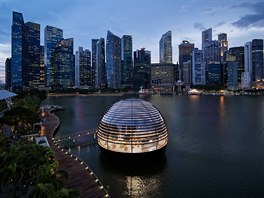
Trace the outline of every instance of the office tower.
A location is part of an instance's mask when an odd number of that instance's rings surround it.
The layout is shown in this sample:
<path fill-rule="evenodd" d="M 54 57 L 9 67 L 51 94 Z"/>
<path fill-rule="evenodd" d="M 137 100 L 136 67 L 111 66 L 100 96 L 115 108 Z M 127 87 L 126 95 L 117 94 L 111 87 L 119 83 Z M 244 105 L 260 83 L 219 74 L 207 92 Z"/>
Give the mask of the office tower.
<path fill-rule="evenodd" d="M 207 80 L 207 85 L 215 87 L 219 87 L 223 85 L 222 75 L 223 69 L 221 64 L 219 63 L 208 63 L 208 67 Z"/>
<path fill-rule="evenodd" d="M 79 47 L 79 50 L 75 52 L 75 86 L 78 87 L 80 86 L 80 67 L 79 52 L 81 47 Z"/>
<path fill-rule="evenodd" d="M 175 74 L 176 64 L 170 63 L 171 64 L 154 63 L 156 64 L 151 64 L 151 87 L 157 92 L 161 94 L 173 94 L 174 90 L 174 87 L 176 82 L 176 78 L 174 74 Z"/>
<path fill-rule="evenodd" d="M 219 48 L 220 54 L 220 62 L 222 63 L 226 61 L 226 55 L 228 48 L 227 34 L 226 33 L 222 33 L 218 35 L 218 41 L 220 45 L 220 50 Z"/>
<path fill-rule="evenodd" d="M 172 63 L 172 33 L 173 32 L 169 31 L 162 35 L 162 36 L 159 43 L 160 55 L 160 63 Z"/>
<path fill-rule="evenodd" d="M 229 48 L 229 50 L 227 52 L 227 61 L 235 61 L 237 62 L 237 66 L 238 68 L 237 67 L 238 72 L 237 70 L 238 76 L 238 82 L 241 86 L 241 82 L 242 74 L 244 71 L 244 47 L 240 46 L 242 47 L 235 47 Z"/>
<path fill-rule="evenodd" d="M 227 87 L 229 90 L 233 90 L 237 89 L 238 85 L 238 62 L 234 61 L 228 61 L 228 76 Z"/>
<path fill-rule="evenodd" d="M 208 64 L 209 63 L 216 62 L 220 62 L 220 44 L 217 40 L 213 40 L 215 41 L 208 42 L 205 46 L 203 50 L 203 61 Z"/>
<path fill-rule="evenodd" d="M 253 39 L 252 42 L 252 81 L 257 82 L 259 82 L 264 81 L 264 75 L 263 73 L 264 71 L 263 66 L 264 68 L 263 61 L 263 39 Z"/>
<path fill-rule="evenodd" d="M 63 30 L 55 27 L 50 26 L 46 26 L 45 28 L 44 35 L 44 59 L 45 67 L 46 85 L 49 86 L 53 84 L 54 84 L 54 69 L 51 64 L 51 61 L 54 50 L 57 45 L 63 38 Z"/>
<path fill-rule="evenodd" d="M 242 75 L 242 80 L 241 84 L 242 88 L 249 88 L 251 86 L 252 76 L 252 42 L 247 42 L 244 46 L 244 60 L 245 66 L 244 71 Z"/>
<path fill-rule="evenodd" d="M 105 59 L 105 42 L 104 38 L 100 38 L 97 42 L 96 49 L 96 56 L 97 54 L 96 61 L 96 87 L 99 88 L 106 88 L 107 86 L 106 74 Z"/>
<path fill-rule="evenodd" d="M 187 89 L 189 89 L 192 82 L 191 83 L 192 75 L 191 77 L 192 71 L 192 65 L 191 60 L 187 60 L 189 61 L 183 62 L 183 67 L 182 72 L 183 70 L 183 75 L 184 83 Z"/>
<path fill-rule="evenodd" d="M 73 38 L 68 38 L 70 39 L 64 39 L 58 42 L 53 52 L 52 58 L 51 65 L 54 69 L 54 86 L 57 88 L 64 88 L 74 86 L 74 82 L 75 70 L 74 65 L 73 44 Z"/>
<path fill-rule="evenodd" d="M 99 39 L 92 39 L 92 47 L 91 45 L 92 49 L 91 47 L 92 51 L 92 63 L 91 76 L 91 80 L 92 86 L 95 86 L 96 84 L 96 62 L 97 62 L 96 58 L 97 56 L 96 51 L 97 53 L 96 46 L 97 48 L 97 43 Z"/>
<path fill-rule="evenodd" d="M 203 55 L 202 50 L 200 50 L 197 48 L 195 48 L 192 53 L 192 84 L 195 85 L 205 85 L 205 64 L 203 62 Z"/>
<path fill-rule="evenodd" d="M 184 81 L 183 72 L 183 63 L 186 62 L 191 61 L 192 59 L 192 52 L 194 48 L 194 44 L 189 42 L 185 40 L 179 45 L 179 64 L 180 72 L 179 70 L 180 74 L 180 80 Z"/>
<path fill-rule="evenodd" d="M 204 52 L 204 48 L 205 48 L 208 42 L 209 44 L 212 40 L 212 28 L 209 28 L 209 29 L 202 31 L 202 49 Z"/>
<path fill-rule="evenodd" d="M 90 86 L 92 85 L 91 78 L 91 52 L 87 49 L 84 50 L 82 47 L 79 47 L 79 72 L 80 86 Z"/>
<path fill-rule="evenodd" d="M 134 71 L 133 84 L 134 90 L 138 91 L 142 86 L 143 89 L 147 89 L 151 88 L 151 53 L 150 51 L 146 51 L 145 48 L 142 48 L 142 49 L 135 51 L 134 52 Z"/>
<path fill-rule="evenodd" d="M 22 88 L 22 68 L 23 60 L 22 62 L 23 53 L 22 49 L 23 41 L 23 30 L 24 22 L 22 13 L 14 12 L 13 13 L 12 30 L 11 49 L 11 57 L 12 55 L 11 64 L 11 87 L 14 88 Z"/>
<path fill-rule="evenodd" d="M 39 86 L 41 87 L 45 87 L 45 71 L 44 56 L 44 46 L 41 45 L 40 48 L 40 77 Z"/>
<path fill-rule="evenodd" d="M 23 68 L 22 66 L 23 85 L 27 87 L 33 87 L 37 88 L 40 84 L 40 70 L 41 72 L 40 63 L 40 24 L 29 22 L 28 22 L 24 24 L 23 31 Z"/>
<path fill-rule="evenodd" d="M 112 33 L 113 32 L 108 31 L 107 33 L 106 50 L 106 66 L 107 82 L 108 88 L 117 89 L 121 88 L 121 39 L 117 36 Z"/>
<path fill-rule="evenodd" d="M 132 36 L 130 35 L 123 35 L 121 42 L 121 61 L 122 59 L 121 66 L 121 86 L 124 88 L 132 88 L 133 86 L 133 67 L 132 48 Z"/>
<path fill-rule="evenodd" d="M 7 58 L 5 62 L 5 88 L 7 89 L 11 88 L 11 58 Z"/>

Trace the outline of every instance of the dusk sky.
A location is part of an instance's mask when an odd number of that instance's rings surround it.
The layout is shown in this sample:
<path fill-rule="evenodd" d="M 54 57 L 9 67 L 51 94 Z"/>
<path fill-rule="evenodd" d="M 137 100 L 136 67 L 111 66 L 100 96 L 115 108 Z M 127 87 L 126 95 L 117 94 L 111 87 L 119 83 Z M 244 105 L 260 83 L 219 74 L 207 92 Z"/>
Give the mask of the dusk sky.
<path fill-rule="evenodd" d="M 0 0 L 0 80 L 3 80 L 4 74 L 4 65 L 6 58 L 11 56 L 11 35 L 12 11 L 22 12 L 24 19 L 24 23 L 29 21 L 41 24 L 41 44 L 44 44 L 44 29 L 47 24 L 53 26 L 63 29 L 64 38 L 74 38 L 74 43 L 75 51 L 80 45 L 91 50 L 91 39 L 101 37 L 106 38 L 107 30 L 109 30 L 121 38 L 125 33 L 133 36 L 133 50 L 139 49 L 143 47 L 151 51 L 152 58 L 152 62 L 159 62 L 159 41 L 162 35 L 169 30 L 172 30 L 173 53 L 173 60 L 176 64 L 178 60 L 178 46 L 184 39 L 194 43 L 196 48 L 201 48 L 201 31 L 207 28 L 213 28 L 213 39 L 217 39 L 218 33 L 227 33 L 229 45 L 229 47 L 242 46 L 247 42 L 255 38 L 264 39 L 264 0 L 220 0 L 195 0 L 186 0 L 182 1 L 174 0 L 99 0 L 95 1 L 81 0 Z"/>

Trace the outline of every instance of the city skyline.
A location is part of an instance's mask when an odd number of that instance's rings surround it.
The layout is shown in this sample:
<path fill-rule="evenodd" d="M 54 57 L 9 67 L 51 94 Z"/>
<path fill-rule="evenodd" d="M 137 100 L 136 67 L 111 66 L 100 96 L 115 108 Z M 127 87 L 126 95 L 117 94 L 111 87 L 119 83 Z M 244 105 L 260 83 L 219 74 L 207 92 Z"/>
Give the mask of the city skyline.
<path fill-rule="evenodd" d="M 201 32 L 207 28 L 213 28 L 213 40 L 217 39 L 217 35 L 221 33 L 227 33 L 229 47 L 243 46 L 249 41 L 255 38 L 263 39 L 264 21 L 264 2 L 257 1 L 253 1 L 249 3 L 245 1 L 232 1 L 214 2 L 205 1 L 197 3 L 190 1 L 186 2 L 180 1 L 147 1 L 143 2 L 135 1 L 130 1 L 126 2 L 126 6 L 122 5 L 120 1 L 110 1 L 88 2 L 80 0 L 73 3 L 63 1 L 49 2 L 40 0 L 32 6 L 32 1 L 6 1 L 2 0 L 0 3 L 1 16 L 0 41 L 0 80 L 3 80 L 4 66 L 5 59 L 11 56 L 11 33 L 12 11 L 23 12 L 24 20 L 34 22 L 40 24 L 41 45 L 44 45 L 44 28 L 48 25 L 63 29 L 65 38 L 74 38 L 74 52 L 81 46 L 91 50 L 91 39 L 106 38 L 107 30 L 109 30 L 120 37 L 125 34 L 132 35 L 133 41 L 133 51 L 144 47 L 151 52 L 152 62 L 159 62 L 159 41 L 163 33 L 172 30 L 173 63 L 178 62 L 178 46 L 183 40 L 187 40 L 195 44 L 195 47 L 201 49 Z M 101 11 L 98 18 L 98 10 Z M 63 2 L 63 9 L 60 8 Z"/>

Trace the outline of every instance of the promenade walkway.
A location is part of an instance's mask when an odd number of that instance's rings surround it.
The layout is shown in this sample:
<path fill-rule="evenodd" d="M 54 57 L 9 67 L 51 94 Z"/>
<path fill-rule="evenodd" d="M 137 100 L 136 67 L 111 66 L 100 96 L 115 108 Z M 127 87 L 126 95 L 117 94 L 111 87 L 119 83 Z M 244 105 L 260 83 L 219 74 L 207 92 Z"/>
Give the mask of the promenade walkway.
<path fill-rule="evenodd" d="M 55 158 L 59 163 L 59 169 L 65 170 L 68 174 L 68 179 L 63 182 L 66 187 L 71 188 L 80 192 L 82 198 L 96 197 L 98 198 L 105 197 L 109 197 L 109 196 L 106 190 L 98 179 L 85 163 L 80 159 L 78 157 L 74 156 L 63 149 L 55 142 L 53 136 L 60 124 L 59 118 L 51 113 L 49 108 L 42 108 L 43 112 L 42 115 L 44 119 L 43 125 L 41 131 L 41 136 L 46 136 L 49 142 L 50 146 L 54 153 Z"/>

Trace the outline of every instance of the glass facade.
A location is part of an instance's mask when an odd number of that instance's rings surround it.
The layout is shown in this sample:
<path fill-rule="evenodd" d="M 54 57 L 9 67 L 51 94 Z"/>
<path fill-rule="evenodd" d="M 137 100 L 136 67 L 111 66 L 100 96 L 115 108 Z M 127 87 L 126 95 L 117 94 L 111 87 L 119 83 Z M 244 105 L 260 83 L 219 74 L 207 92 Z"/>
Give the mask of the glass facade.
<path fill-rule="evenodd" d="M 173 32 L 169 31 L 164 34 L 163 34 L 161 39 L 160 40 L 159 44 L 160 54 L 160 63 L 172 63 L 172 33 Z"/>
<path fill-rule="evenodd" d="M 54 84 L 57 88 L 74 86 L 74 82 L 75 70 L 74 65 L 73 44 L 73 38 L 68 38 L 70 39 L 64 39 L 59 42 L 56 46 L 52 55 L 51 65 L 54 69 Z"/>
<path fill-rule="evenodd" d="M 252 42 L 252 78 L 253 76 L 252 81 L 258 82 L 263 80 L 264 82 L 264 71 L 263 66 L 264 68 L 263 55 L 263 39 L 253 39 Z"/>
<path fill-rule="evenodd" d="M 222 75 L 223 71 L 222 66 L 220 63 L 209 63 L 208 66 L 207 80 L 207 84 L 210 86 L 215 86 L 217 87 L 222 86 Z"/>
<path fill-rule="evenodd" d="M 51 64 L 52 55 L 58 42 L 62 40 L 63 38 L 63 30 L 55 27 L 50 26 L 46 26 L 44 33 L 44 55 L 45 71 L 46 81 L 46 85 L 49 86 L 54 84 L 54 68 Z"/>
<path fill-rule="evenodd" d="M 96 84 L 96 65 L 97 59 L 96 61 L 97 55 L 96 51 L 97 52 L 96 48 L 97 50 L 97 43 L 99 39 L 92 39 L 92 48 L 91 46 L 92 52 L 92 63 L 91 76 L 91 80 L 92 86 L 95 86 Z"/>
<path fill-rule="evenodd" d="M 189 42 L 189 41 L 184 40 L 179 46 L 179 59 L 180 75 L 180 80 L 185 81 L 183 74 L 183 68 L 184 62 L 192 61 L 192 52 L 194 48 L 194 44 Z"/>
<path fill-rule="evenodd" d="M 150 51 L 146 51 L 143 47 L 141 50 L 134 51 L 134 67 L 133 86 L 134 90 L 138 91 L 141 87 L 144 89 L 150 89 L 151 87 L 151 53 Z"/>
<path fill-rule="evenodd" d="M 5 88 L 7 89 L 11 88 L 11 58 L 7 58 L 5 62 Z"/>
<path fill-rule="evenodd" d="M 98 131 L 98 145 L 107 150 L 122 153 L 144 153 L 154 151 L 162 148 L 166 146 L 168 142 L 168 132 L 166 123 L 164 119 L 158 110 L 150 103 L 146 101 L 139 99 L 130 99 L 122 100 L 114 104 L 106 113 L 101 120 L 99 124 Z"/>
<path fill-rule="evenodd" d="M 225 33 L 221 33 L 223 34 L 219 34 L 218 37 L 218 41 L 220 44 L 220 61 L 221 63 L 226 62 L 226 55 L 228 48 L 227 34 Z"/>
<path fill-rule="evenodd" d="M 105 57 L 105 42 L 104 38 L 100 38 L 97 42 L 96 47 L 96 81 L 96 87 L 99 88 L 106 88 L 107 84 L 106 77 Z"/>
<path fill-rule="evenodd" d="M 227 53 L 227 61 L 236 61 L 238 64 L 238 68 L 236 69 L 238 69 L 237 73 L 238 71 L 238 83 L 241 83 L 242 75 L 242 74 L 245 70 L 244 57 L 244 47 L 240 46 L 242 47 L 235 47 L 229 48 L 228 52 Z"/>
<path fill-rule="evenodd" d="M 90 86 L 92 85 L 91 76 L 91 52 L 87 49 L 79 48 L 79 66 L 80 82 L 80 86 Z"/>
<path fill-rule="evenodd" d="M 106 68 L 107 80 L 107 84 L 108 88 L 118 89 L 121 88 L 121 39 L 117 36 L 112 33 L 113 32 L 108 31 L 107 33 L 106 50 Z"/>
<path fill-rule="evenodd" d="M 192 53 L 192 84 L 195 85 L 205 85 L 205 65 L 202 60 L 203 59 L 203 55 L 202 50 L 195 48 Z"/>
<path fill-rule="evenodd" d="M 40 84 L 40 77 L 41 73 L 40 62 L 40 24 L 29 22 L 28 22 L 24 24 L 23 33 L 23 67 L 22 71 L 23 75 L 23 85 L 27 87 L 35 87 L 37 88 Z"/>
<path fill-rule="evenodd" d="M 121 84 L 123 88 L 131 88 L 133 85 L 133 67 L 132 48 L 132 36 L 128 35 L 124 35 L 122 38 L 121 46 L 122 52 L 121 57 L 122 55 L 121 72 Z"/>
<path fill-rule="evenodd" d="M 231 90 L 233 90 L 237 88 L 238 84 L 238 63 L 235 61 L 228 61 L 228 77 L 227 88 Z"/>
<path fill-rule="evenodd" d="M 22 49 L 23 41 L 23 30 L 24 22 L 22 13 L 14 12 L 13 13 L 12 32 L 11 49 L 11 53 L 12 57 L 11 62 L 11 87 L 16 88 L 22 88 L 22 75 L 23 53 Z"/>

